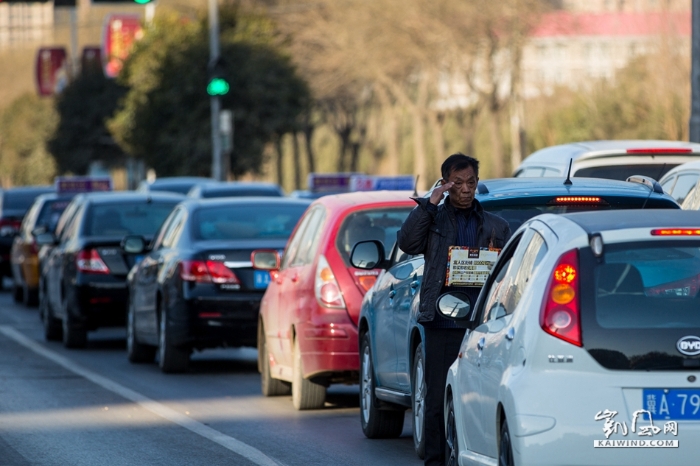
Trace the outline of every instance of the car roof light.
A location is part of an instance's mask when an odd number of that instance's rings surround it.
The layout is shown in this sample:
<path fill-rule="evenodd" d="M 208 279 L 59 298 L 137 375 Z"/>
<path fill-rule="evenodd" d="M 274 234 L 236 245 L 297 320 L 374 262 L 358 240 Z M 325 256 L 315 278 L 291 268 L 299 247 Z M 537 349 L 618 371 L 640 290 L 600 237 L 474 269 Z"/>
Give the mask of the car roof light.
<path fill-rule="evenodd" d="M 691 153 L 693 149 L 689 148 L 630 148 L 625 151 L 629 154 L 678 154 Z"/>
<path fill-rule="evenodd" d="M 700 236 L 700 228 L 665 228 L 663 229 L 655 229 L 651 230 L 651 235 L 654 236 Z"/>

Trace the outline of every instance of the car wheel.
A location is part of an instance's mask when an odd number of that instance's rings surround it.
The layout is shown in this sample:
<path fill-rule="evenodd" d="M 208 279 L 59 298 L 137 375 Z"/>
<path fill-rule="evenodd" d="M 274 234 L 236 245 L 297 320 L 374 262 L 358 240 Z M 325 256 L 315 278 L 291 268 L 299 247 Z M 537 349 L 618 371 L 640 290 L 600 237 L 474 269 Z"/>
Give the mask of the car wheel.
<path fill-rule="evenodd" d="M 419 344 L 414 353 L 414 361 L 412 373 L 412 398 L 413 420 L 413 436 L 415 452 L 420 459 L 424 459 L 425 451 L 425 434 L 424 429 L 426 385 L 425 384 L 425 364 L 423 350 L 423 345 Z"/>
<path fill-rule="evenodd" d="M 267 397 L 276 396 L 284 396 L 291 394 L 291 383 L 273 378 L 270 372 L 269 354 L 267 350 L 267 344 L 262 321 L 258 323 L 258 343 L 259 370 L 261 374 L 261 390 L 263 395 Z"/>
<path fill-rule="evenodd" d="M 171 340 L 171 336 L 169 331 L 170 325 L 168 325 L 164 306 L 161 305 L 159 328 L 159 341 L 158 350 L 159 366 L 164 373 L 176 373 L 186 371 L 189 365 L 190 354 L 188 350 L 184 348 L 174 346 Z"/>
<path fill-rule="evenodd" d="M 62 321 L 63 337 L 63 343 L 66 348 L 85 348 L 87 344 L 87 329 L 81 324 L 76 323 L 75 319 L 72 315 L 67 297 L 63 299 L 64 316 Z"/>
<path fill-rule="evenodd" d="M 60 341 L 62 338 L 62 326 L 60 320 L 55 318 L 48 302 L 48 295 L 43 291 L 43 287 L 40 287 L 39 296 L 39 313 L 43 323 L 45 340 L 50 341 Z"/>
<path fill-rule="evenodd" d="M 38 290 L 30 290 L 26 284 L 22 287 L 22 292 L 23 304 L 27 307 L 34 307 L 38 305 Z"/>
<path fill-rule="evenodd" d="M 365 333 L 362 337 L 360 351 L 360 400 L 361 420 L 362 430 L 366 437 L 371 438 L 394 438 L 399 437 L 403 429 L 404 420 L 405 416 L 404 411 L 397 406 L 396 409 L 380 410 L 378 405 L 378 401 L 375 396 L 375 382 L 371 354 L 369 334 Z"/>
<path fill-rule="evenodd" d="M 130 299 L 127 314 L 127 352 L 128 360 L 133 363 L 153 362 L 154 360 L 157 348 L 156 347 L 139 343 L 136 334 L 135 315 L 133 307 L 133 304 Z"/>
<path fill-rule="evenodd" d="M 14 303 L 18 303 L 23 302 L 23 289 L 15 283 L 13 283 L 12 294 Z"/>
<path fill-rule="evenodd" d="M 450 395 L 447 403 L 446 424 L 446 428 L 445 432 L 446 436 L 445 465 L 448 466 L 459 466 L 459 448 L 456 427 L 454 404 L 452 396 Z"/>
<path fill-rule="evenodd" d="M 500 433 L 499 454 L 499 466 L 514 466 L 514 462 L 511 439 L 508 426 L 506 418 L 505 420 L 504 418 Z"/>
<path fill-rule="evenodd" d="M 326 394 L 326 387 L 315 383 L 310 380 L 303 378 L 301 354 L 299 346 L 299 341 L 296 337 L 294 341 L 293 368 L 292 397 L 294 407 L 298 410 L 316 409 L 324 407 Z"/>

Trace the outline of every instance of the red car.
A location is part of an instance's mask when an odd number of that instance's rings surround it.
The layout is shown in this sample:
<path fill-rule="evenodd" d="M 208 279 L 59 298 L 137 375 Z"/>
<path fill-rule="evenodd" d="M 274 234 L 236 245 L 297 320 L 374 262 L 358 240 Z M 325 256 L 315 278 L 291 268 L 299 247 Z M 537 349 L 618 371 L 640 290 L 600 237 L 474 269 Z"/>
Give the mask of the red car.
<path fill-rule="evenodd" d="M 396 234 L 415 203 L 407 191 L 375 191 L 326 196 L 315 201 L 299 221 L 288 243 L 282 261 L 276 251 L 257 251 L 252 254 L 255 267 L 271 270 L 271 281 L 261 302 L 258 332 L 258 368 L 262 375 L 261 380 L 262 391 L 265 396 L 288 395 L 291 390 L 294 406 L 298 409 L 314 409 L 324 406 L 327 386 L 334 383 L 357 383 L 359 368 L 357 323 L 363 296 L 375 283 L 380 270 L 363 270 L 352 267 L 348 259 L 356 242 L 367 240 L 382 240 L 388 254 L 396 240 Z"/>

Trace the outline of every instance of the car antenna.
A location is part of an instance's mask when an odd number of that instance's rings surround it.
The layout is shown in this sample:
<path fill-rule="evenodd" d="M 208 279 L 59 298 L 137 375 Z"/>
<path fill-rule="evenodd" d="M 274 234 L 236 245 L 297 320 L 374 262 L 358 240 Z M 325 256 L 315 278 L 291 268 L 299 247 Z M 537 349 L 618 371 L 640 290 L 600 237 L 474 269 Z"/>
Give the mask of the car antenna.
<path fill-rule="evenodd" d="M 571 174 L 571 170 L 572 166 L 573 158 L 571 158 L 567 174 L 567 177 L 563 184 L 566 185 L 571 185 L 573 184 L 570 178 Z"/>
<path fill-rule="evenodd" d="M 654 190 L 653 186 L 652 186 L 649 193 L 642 206 L 641 209 L 644 209 L 650 197 Z M 658 176 L 655 180 L 655 181 L 659 179 L 663 174 L 665 169 L 666 163 L 664 163 Z"/>
<path fill-rule="evenodd" d="M 416 182 L 415 180 L 414 188 L 413 197 L 418 197 L 417 186 L 420 175 L 419 173 L 416 177 Z"/>

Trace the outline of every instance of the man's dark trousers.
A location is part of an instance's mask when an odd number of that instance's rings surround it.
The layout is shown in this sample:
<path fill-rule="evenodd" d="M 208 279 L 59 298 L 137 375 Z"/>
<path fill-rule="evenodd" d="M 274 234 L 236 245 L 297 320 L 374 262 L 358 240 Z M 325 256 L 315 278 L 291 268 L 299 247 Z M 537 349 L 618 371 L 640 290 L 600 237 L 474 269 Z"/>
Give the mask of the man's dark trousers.
<path fill-rule="evenodd" d="M 445 462 L 445 455 L 444 400 L 444 392 L 448 370 L 457 357 L 466 329 L 458 328 L 425 328 L 425 372 L 426 394 L 424 409 L 425 461 L 425 466 L 442 466 Z"/>

